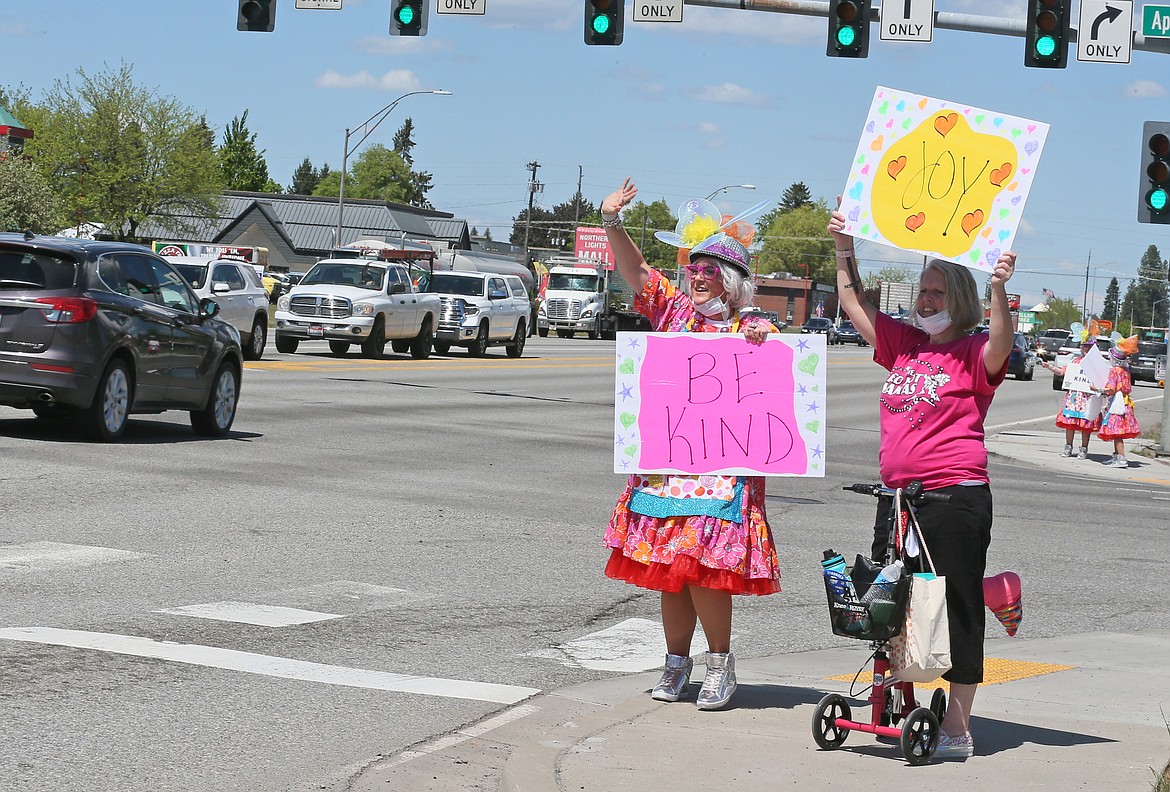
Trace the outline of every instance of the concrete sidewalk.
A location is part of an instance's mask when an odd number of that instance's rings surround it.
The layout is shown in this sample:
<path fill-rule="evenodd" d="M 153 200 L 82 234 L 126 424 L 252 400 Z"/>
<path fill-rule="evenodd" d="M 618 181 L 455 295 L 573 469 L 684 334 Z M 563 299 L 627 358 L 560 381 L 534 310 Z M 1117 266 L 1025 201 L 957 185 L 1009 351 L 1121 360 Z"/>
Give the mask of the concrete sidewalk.
<path fill-rule="evenodd" d="M 866 686 L 871 672 L 868 644 L 742 660 L 737 665 L 739 688 L 727 710 L 700 712 L 692 703 L 705 669 L 696 667 L 688 701 L 669 704 L 652 701 L 647 693 L 660 676 L 658 671 L 586 683 L 539 696 L 486 720 L 366 768 L 352 783 L 353 790 L 557 792 L 658 792 L 893 789 L 914 787 L 989 790 L 1099 790 L 1103 792 L 1149 792 L 1170 756 L 1170 629 L 1033 639 L 1004 637 L 987 641 L 987 677 L 977 696 L 971 730 L 977 742 L 973 759 L 909 767 L 897 745 L 880 743 L 864 732 L 851 732 L 839 750 L 821 751 L 814 742 L 812 722 L 817 703 L 828 692 L 847 696 L 854 720 L 869 722 Z M 1105 468 L 1106 452 L 1082 461 L 1059 457 L 1064 434 L 1052 431 L 1005 431 L 988 440 L 988 450 L 1001 460 L 1106 479 L 1170 485 L 1170 460 L 1139 456 L 1133 440 L 1127 444 L 1130 469 Z M 918 701 L 929 702 L 933 684 L 919 688 Z M 849 681 L 860 670 L 859 684 Z"/>

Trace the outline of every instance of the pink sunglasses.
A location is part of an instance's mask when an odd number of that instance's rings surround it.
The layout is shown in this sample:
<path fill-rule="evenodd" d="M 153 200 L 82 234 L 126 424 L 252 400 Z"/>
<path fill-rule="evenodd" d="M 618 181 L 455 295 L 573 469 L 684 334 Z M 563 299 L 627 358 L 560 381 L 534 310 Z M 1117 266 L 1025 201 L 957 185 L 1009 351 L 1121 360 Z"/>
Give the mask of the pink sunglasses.
<path fill-rule="evenodd" d="M 688 264 L 685 268 L 688 276 L 692 278 L 701 273 L 706 279 L 713 279 L 721 276 L 721 268 L 719 265 L 709 264 L 700 265 L 694 264 Z"/>

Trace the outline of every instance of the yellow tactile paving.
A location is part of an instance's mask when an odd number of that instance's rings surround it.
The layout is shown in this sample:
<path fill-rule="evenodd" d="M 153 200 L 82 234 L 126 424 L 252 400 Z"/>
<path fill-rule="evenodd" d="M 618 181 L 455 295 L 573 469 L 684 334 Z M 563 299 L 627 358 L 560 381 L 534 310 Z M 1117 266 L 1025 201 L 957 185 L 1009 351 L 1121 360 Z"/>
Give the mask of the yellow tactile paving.
<path fill-rule="evenodd" d="M 999 684 L 1052 673 L 1074 669 L 1076 666 L 1032 662 L 986 657 L 984 663 L 984 685 Z M 915 688 L 932 689 L 938 687 L 949 690 L 949 683 L 945 680 L 940 679 L 929 683 L 916 683 Z M 854 679 L 855 674 L 843 674 L 827 677 L 827 679 L 849 682 Z M 867 669 L 858 679 L 868 681 L 872 671 Z"/>

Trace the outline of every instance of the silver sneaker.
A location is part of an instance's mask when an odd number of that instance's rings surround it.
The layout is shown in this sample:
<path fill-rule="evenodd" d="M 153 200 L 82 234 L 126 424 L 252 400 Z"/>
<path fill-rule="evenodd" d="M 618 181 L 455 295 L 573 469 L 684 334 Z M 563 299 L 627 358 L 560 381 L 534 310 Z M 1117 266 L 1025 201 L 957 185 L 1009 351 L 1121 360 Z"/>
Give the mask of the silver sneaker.
<path fill-rule="evenodd" d="M 660 701 L 675 702 L 679 700 L 689 683 L 694 661 L 690 657 L 668 654 L 666 656 L 664 672 L 659 682 L 652 691 L 651 695 L 652 699 Z"/>
<path fill-rule="evenodd" d="M 1128 468 L 1129 466 L 1128 460 L 1123 456 L 1118 455 L 1115 459 L 1111 466 L 1117 468 Z"/>
<path fill-rule="evenodd" d="M 1066 444 L 1060 453 L 1060 457 L 1067 458 L 1073 456 L 1073 448 L 1071 444 Z"/>
<path fill-rule="evenodd" d="M 737 686 L 734 664 L 734 657 L 732 653 L 714 653 L 708 652 L 706 658 L 707 672 L 696 702 L 699 710 L 715 710 L 724 707 L 730 700 Z"/>
<path fill-rule="evenodd" d="M 940 761 L 955 760 L 963 761 L 974 756 L 974 746 L 972 736 L 968 733 L 953 737 L 940 730 L 939 734 L 938 743 L 933 753 L 933 758 Z"/>
<path fill-rule="evenodd" d="M 1079 460 L 1087 460 L 1087 447 L 1082 446 L 1078 451 L 1076 457 Z"/>

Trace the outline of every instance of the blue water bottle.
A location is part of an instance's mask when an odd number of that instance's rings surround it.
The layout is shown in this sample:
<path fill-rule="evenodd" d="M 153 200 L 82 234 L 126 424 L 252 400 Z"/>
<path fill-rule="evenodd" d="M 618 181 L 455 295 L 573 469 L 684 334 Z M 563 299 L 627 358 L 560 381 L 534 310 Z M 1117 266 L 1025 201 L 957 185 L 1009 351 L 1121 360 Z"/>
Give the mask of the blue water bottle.
<path fill-rule="evenodd" d="M 839 595 L 847 602 L 856 602 L 858 598 L 852 582 L 846 572 L 847 567 L 844 557 L 832 549 L 824 550 L 822 565 L 824 574 L 835 594 Z"/>

